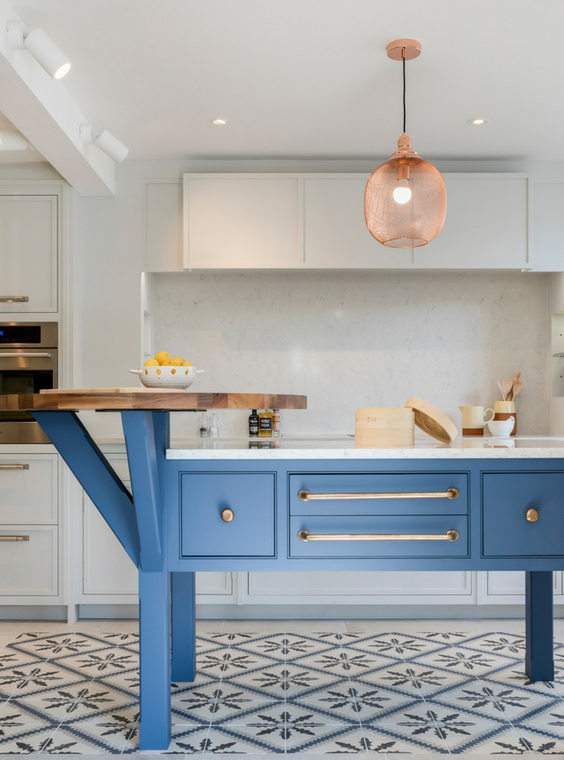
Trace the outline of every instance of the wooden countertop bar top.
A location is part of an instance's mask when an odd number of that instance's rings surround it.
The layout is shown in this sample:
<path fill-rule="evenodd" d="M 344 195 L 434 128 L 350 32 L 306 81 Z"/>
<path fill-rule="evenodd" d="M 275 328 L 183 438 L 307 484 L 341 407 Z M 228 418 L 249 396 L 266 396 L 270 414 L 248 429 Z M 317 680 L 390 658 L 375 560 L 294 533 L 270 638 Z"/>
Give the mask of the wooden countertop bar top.
<path fill-rule="evenodd" d="M 307 397 L 300 395 L 279 394 L 202 392 L 198 393 L 190 393 L 183 391 L 160 391 L 105 389 L 73 389 L 68 391 L 53 392 L 37 394 L 0 395 L 0 411 L 48 411 L 67 410 L 124 411 L 128 410 L 195 411 L 215 409 L 307 409 Z"/>

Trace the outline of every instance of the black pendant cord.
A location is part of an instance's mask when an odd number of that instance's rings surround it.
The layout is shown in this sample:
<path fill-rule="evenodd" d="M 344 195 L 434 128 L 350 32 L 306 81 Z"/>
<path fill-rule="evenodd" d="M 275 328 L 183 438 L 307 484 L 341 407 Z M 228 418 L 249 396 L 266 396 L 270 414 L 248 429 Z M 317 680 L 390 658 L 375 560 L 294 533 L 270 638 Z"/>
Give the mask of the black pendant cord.
<path fill-rule="evenodd" d="M 406 66 L 405 47 L 402 51 L 403 76 L 403 133 L 407 132 L 406 131 Z"/>

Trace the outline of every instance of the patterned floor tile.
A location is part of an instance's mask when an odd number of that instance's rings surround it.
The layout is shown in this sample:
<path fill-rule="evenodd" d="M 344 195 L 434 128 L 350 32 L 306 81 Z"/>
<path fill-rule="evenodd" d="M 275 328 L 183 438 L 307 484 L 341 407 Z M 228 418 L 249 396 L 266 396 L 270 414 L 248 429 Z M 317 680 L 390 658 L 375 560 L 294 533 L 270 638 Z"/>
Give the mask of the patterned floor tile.
<path fill-rule="evenodd" d="M 384 687 L 411 696 L 418 695 L 425 698 L 439 691 L 468 683 L 477 680 L 474 676 L 439 669 L 416 663 L 403 661 L 388 664 L 384 667 L 366 674 L 362 674 L 357 678 L 364 684 Z"/>
<path fill-rule="evenodd" d="M 314 670 L 336 676 L 352 676 L 371 671 L 382 665 L 378 655 L 346 647 L 334 647 L 321 652 L 301 658 L 294 662 L 297 666 Z"/>
<path fill-rule="evenodd" d="M 503 669 L 515 663 L 520 663 L 519 658 L 510 658 L 493 654 L 488 651 L 481 651 L 467 647 L 457 646 L 449 646 L 431 653 L 409 659 L 409 663 L 416 664 L 477 677 Z"/>
<path fill-rule="evenodd" d="M 0 673 L 0 695 L 7 697 L 36 694 L 50 689 L 62 687 L 75 681 L 77 677 L 47 661 L 25 665 L 24 666 L 5 669 Z"/>
<path fill-rule="evenodd" d="M 270 705 L 274 703 L 284 704 L 284 694 L 279 699 L 226 682 L 219 685 L 214 682 L 200 687 L 196 687 L 184 694 L 175 694 L 172 702 L 176 712 L 177 718 L 174 722 L 181 723 L 180 716 L 185 715 L 184 722 L 188 723 L 196 719 L 200 722 L 209 721 L 217 722 L 244 714 L 260 705 Z"/>
<path fill-rule="evenodd" d="M 295 661 L 300 657 L 332 649 L 332 643 L 307 636 L 298 636 L 291 634 L 279 634 L 279 635 L 259 637 L 248 641 L 239 642 L 236 647 L 240 650 L 269 657 L 275 660 L 290 660 Z"/>
<path fill-rule="evenodd" d="M 441 641 L 436 641 L 426 638 L 398 633 L 385 633 L 374 636 L 367 636 L 347 645 L 347 649 L 358 649 L 376 656 L 380 656 L 393 659 L 405 659 L 433 652 L 444 647 L 445 643 Z"/>
<path fill-rule="evenodd" d="M 201 672 L 209 675 L 227 677 L 253 672 L 272 664 L 272 659 L 264 657 L 260 655 L 247 652 L 234 646 L 230 646 L 210 652 L 205 653 L 198 659 L 198 667 Z"/>
<path fill-rule="evenodd" d="M 62 632 L 54 634 L 38 633 L 21 634 L 13 643 L 13 647 L 19 651 L 27 652 L 45 659 L 72 654 L 80 654 L 108 646 L 108 641 L 102 636 L 73 632 L 67 633 Z"/>
<path fill-rule="evenodd" d="M 344 682 L 348 683 L 348 675 L 336 676 L 331 673 L 326 673 L 292 664 L 284 663 L 250 673 L 222 680 L 222 686 L 228 682 L 235 686 L 244 686 L 258 694 L 269 695 L 276 698 L 290 698 L 304 695 L 310 692 Z"/>
<path fill-rule="evenodd" d="M 129 698 L 120 693 L 100 683 L 92 681 L 84 681 L 64 687 L 43 692 L 39 695 L 23 696 L 19 698 L 19 702 L 28 705 L 30 709 L 43 712 L 49 720 L 59 722 L 78 717 L 85 720 L 99 713 L 133 704 L 137 704 L 137 700 Z"/>

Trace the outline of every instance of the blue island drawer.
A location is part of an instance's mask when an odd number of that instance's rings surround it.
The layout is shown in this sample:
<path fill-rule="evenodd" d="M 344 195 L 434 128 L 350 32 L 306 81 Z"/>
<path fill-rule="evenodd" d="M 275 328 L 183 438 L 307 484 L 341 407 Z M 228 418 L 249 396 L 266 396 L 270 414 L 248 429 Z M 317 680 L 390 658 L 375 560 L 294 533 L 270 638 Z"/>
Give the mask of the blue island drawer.
<path fill-rule="evenodd" d="M 468 538 L 467 517 L 458 515 L 434 516 L 295 516 L 290 519 L 290 558 L 305 558 L 437 558 L 468 557 Z M 389 535 L 427 535 L 446 536 L 448 531 L 455 531 L 459 534 L 456 540 L 423 540 L 419 539 L 391 540 L 344 540 L 330 539 L 331 535 L 350 535 L 382 534 Z M 312 536 L 322 536 L 322 540 L 308 538 Z"/>
<path fill-rule="evenodd" d="M 181 557 L 271 557 L 275 555 L 275 475 L 271 473 L 185 473 L 181 475 L 180 515 L 181 523 Z M 222 520 L 222 513 L 229 509 L 234 514 L 230 521 Z"/>
<path fill-rule="evenodd" d="M 483 555 L 487 557 L 559 557 L 564 556 L 564 473 L 532 472 L 514 473 L 489 473 L 483 475 L 483 498 L 482 502 L 483 528 Z M 535 510 L 538 514 L 538 519 L 529 522 L 527 515 L 528 510 Z M 535 517 L 534 513 L 528 517 Z"/>
<path fill-rule="evenodd" d="M 464 472 L 408 473 L 299 473 L 290 475 L 290 515 L 384 515 L 467 514 L 468 509 L 467 490 L 468 475 Z M 375 494 L 379 497 L 386 494 L 402 494 L 402 498 L 358 498 L 357 494 Z M 427 495 L 434 493 L 443 495 L 431 498 Z"/>

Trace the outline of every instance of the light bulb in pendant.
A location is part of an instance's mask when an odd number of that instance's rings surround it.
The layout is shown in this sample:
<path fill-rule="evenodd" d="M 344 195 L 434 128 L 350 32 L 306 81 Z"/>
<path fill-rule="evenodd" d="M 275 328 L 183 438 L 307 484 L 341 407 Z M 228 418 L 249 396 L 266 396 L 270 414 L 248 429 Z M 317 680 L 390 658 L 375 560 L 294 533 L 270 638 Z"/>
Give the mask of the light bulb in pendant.
<path fill-rule="evenodd" d="M 399 180 L 397 185 L 394 189 L 392 194 L 394 201 L 398 204 L 403 205 L 409 202 L 412 196 L 412 192 L 408 184 L 408 180 L 406 179 Z"/>

